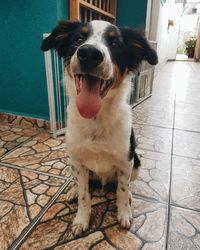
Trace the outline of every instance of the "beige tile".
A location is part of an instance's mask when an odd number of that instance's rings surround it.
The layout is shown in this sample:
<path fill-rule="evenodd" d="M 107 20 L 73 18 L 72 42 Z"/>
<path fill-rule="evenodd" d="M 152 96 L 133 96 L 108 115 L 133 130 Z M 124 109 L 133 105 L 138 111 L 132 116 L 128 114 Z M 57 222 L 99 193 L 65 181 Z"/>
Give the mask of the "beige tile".
<path fill-rule="evenodd" d="M 150 126 L 135 124 L 133 124 L 133 126 L 135 134 L 137 146 L 138 149 L 141 149 L 153 151 L 170 154 L 171 150 L 172 130 L 167 128 L 163 128 Z"/>
<path fill-rule="evenodd" d="M 187 249 L 196 250 L 200 248 L 200 213 L 195 211 L 187 210 L 182 209 L 174 207 L 171 207 L 170 226 L 169 234 L 168 249 L 172 250 L 176 250 L 178 249 L 183 250 Z"/>
<path fill-rule="evenodd" d="M 176 128 L 184 130 L 192 131 L 196 132 L 200 132 L 200 113 L 198 114 L 192 114 L 176 113 L 175 118 L 175 128 Z M 195 107 L 194 109 L 196 109 Z"/>
<path fill-rule="evenodd" d="M 200 159 L 200 133 L 191 132 L 187 131 L 175 130 L 174 137 L 173 154 L 180 156 L 189 157 L 193 158 Z"/>
<path fill-rule="evenodd" d="M 182 206 L 182 207 L 200 210 L 200 160 L 198 160 L 187 158 L 174 156 L 173 159 L 172 177 L 171 196 L 171 202 L 174 204 Z"/>
<path fill-rule="evenodd" d="M 170 155 L 165 154 L 161 153 L 142 150 L 137 150 L 138 153 L 141 161 L 141 166 L 139 170 L 139 176 L 136 180 L 131 183 L 131 190 L 133 194 L 142 195 L 140 196 L 151 198 L 160 201 L 168 202 L 169 179 L 169 173 L 171 160 Z"/>
<path fill-rule="evenodd" d="M 139 106 L 134 109 L 133 110 L 133 123 L 150 125 L 153 126 L 157 126 L 169 128 L 172 128 L 173 124 L 173 112 L 168 112 L 149 110 L 143 109 L 143 108 Z"/>

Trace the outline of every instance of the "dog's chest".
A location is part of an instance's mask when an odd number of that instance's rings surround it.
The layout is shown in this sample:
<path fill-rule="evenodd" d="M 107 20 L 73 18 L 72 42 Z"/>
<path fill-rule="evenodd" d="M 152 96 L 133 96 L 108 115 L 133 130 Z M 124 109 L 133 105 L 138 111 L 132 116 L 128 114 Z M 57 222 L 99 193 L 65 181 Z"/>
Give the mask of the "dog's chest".
<path fill-rule="evenodd" d="M 108 119 L 98 119 L 100 120 L 88 121 L 81 123 L 77 122 L 67 128 L 69 128 L 67 135 L 67 148 L 70 156 L 74 159 L 78 160 L 78 162 L 85 166 L 97 174 L 102 173 L 107 173 L 112 172 L 115 165 L 120 161 L 127 156 L 128 151 L 129 147 L 129 137 L 130 131 L 128 131 L 121 121 L 112 122 Z"/>

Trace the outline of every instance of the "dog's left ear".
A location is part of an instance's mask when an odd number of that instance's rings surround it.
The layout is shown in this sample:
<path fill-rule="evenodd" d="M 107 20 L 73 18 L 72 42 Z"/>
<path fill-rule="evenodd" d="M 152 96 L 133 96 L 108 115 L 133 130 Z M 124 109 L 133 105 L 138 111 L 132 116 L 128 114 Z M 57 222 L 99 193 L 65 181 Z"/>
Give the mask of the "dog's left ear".
<path fill-rule="evenodd" d="M 41 47 L 41 50 L 46 51 L 53 48 L 57 50 L 57 51 L 60 56 L 65 57 L 69 46 L 68 46 L 72 36 L 76 30 L 81 24 L 81 22 L 77 21 L 69 21 L 63 20 L 58 23 L 58 24 L 53 30 L 51 34 L 43 40 Z"/>
<path fill-rule="evenodd" d="M 143 33 L 141 31 L 137 31 L 129 28 L 120 28 L 121 33 L 123 40 L 125 44 L 127 57 L 128 61 L 128 65 L 127 65 L 129 70 L 133 70 L 136 69 L 139 64 L 142 60 L 145 60 L 152 65 L 156 65 L 158 61 L 158 59 L 157 54 L 155 50 L 151 48 Z"/>

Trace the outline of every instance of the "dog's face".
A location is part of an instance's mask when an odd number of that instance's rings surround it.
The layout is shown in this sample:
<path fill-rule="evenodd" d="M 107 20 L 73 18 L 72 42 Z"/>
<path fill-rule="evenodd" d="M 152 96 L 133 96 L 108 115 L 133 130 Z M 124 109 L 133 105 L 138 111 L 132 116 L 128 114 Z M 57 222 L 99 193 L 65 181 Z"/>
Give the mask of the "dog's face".
<path fill-rule="evenodd" d="M 127 28 L 119 28 L 105 21 L 94 21 L 87 23 L 65 21 L 61 21 L 56 28 L 52 31 L 51 35 L 44 40 L 41 47 L 44 52 L 52 48 L 56 49 L 59 55 L 64 58 L 69 76 L 74 80 L 76 91 L 76 101 L 77 107 L 81 115 L 85 118 L 90 118 L 95 117 L 101 107 L 101 100 L 106 97 L 107 93 L 113 89 L 118 88 L 122 82 L 124 77 L 128 71 L 134 71 L 142 60 L 145 60 L 154 66 L 157 62 L 157 57 L 156 53 L 149 45 L 147 41 L 141 33 Z"/>

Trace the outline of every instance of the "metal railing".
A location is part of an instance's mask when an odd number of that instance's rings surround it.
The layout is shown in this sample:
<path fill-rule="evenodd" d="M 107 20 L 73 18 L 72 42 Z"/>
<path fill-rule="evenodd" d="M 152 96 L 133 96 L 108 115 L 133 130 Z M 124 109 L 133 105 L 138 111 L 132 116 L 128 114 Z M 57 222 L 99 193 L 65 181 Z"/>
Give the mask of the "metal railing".
<path fill-rule="evenodd" d="M 46 75 L 47 81 L 48 97 L 49 107 L 50 125 L 50 129 L 53 137 L 56 138 L 57 136 L 65 133 L 66 123 L 67 117 L 67 113 L 66 109 L 68 104 L 68 100 L 66 88 L 65 83 L 64 66 L 63 59 L 59 57 L 56 51 L 54 50 L 51 50 L 44 52 L 45 62 Z M 44 38 L 48 36 L 49 34 L 44 33 Z"/>

